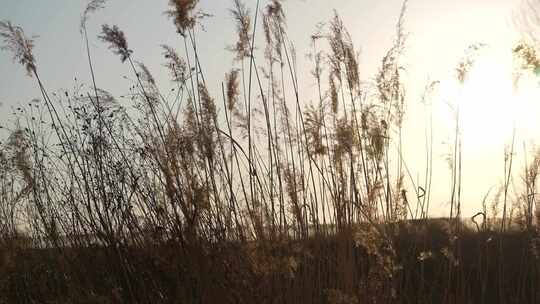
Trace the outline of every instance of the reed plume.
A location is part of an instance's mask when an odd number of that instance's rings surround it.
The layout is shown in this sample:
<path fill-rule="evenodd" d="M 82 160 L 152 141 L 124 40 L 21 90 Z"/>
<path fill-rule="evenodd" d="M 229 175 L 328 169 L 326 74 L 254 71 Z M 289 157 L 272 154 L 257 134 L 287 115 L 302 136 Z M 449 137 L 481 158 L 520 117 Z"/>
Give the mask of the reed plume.
<path fill-rule="evenodd" d="M 174 82 L 183 82 L 186 78 L 186 73 L 187 67 L 185 62 L 171 46 L 165 45 L 161 45 L 163 51 L 163 55 L 166 61 L 164 65 L 169 71 L 171 75 Z"/>
<path fill-rule="evenodd" d="M 239 0 L 234 0 L 234 7 L 230 11 L 236 23 L 237 31 L 238 38 L 236 44 L 232 49 L 236 54 L 236 59 L 240 60 L 250 55 L 250 31 L 251 23 L 250 12 L 248 8 L 246 8 L 245 4 Z"/>
<path fill-rule="evenodd" d="M 91 14 L 97 11 L 98 10 L 103 9 L 107 0 L 90 0 L 82 14 L 80 25 L 80 28 L 81 32 L 85 29 L 86 25 L 87 22 Z"/>
<path fill-rule="evenodd" d="M 540 59 L 537 52 L 535 48 L 529 44 L 522 42 L 516 46 L 513 50 L 513 52 L 516 58 L 521 61 L 521 68 L 532 71 L 537 73 L 540 68 Z"/>
<path fill-rule="evenodd" d="M 105 23 L 102 27 L 102 34 L 98 38 L 104 42 L 109 43 L 109 49 L 113 50 L 114 53 L 120 56 L 122 63 L 126 61 L 130 56 L 134 52 L 128 48 L 127 40 L 126 40 L 124 32 L 119 29 L 118 26 L 114 25 L 111 27 Z"/>
<path fill-rule="evenodd" d="M 8 51 L 13 54 L 13 60 L 18 62 L 24 66 L 29 76 L 30 76 L 36 71 L 36 61 L 33 54 L 34 40 L 25 36 L 23 29 L 19 26 L 14 25 L 9 21 L 0 21 L 0 36 L 3 40 L 0 50 Z"/>
<path fill-rule="evenodd" d="M 145 64 L 141 62 L 137 62 L 137 64 L 141 71 L 140 76 L 143 82 L 144 82 L 152 86 L 156 86 L 156 82 L 153 76 L 150 71 Z"/>
<path fill-rule="evenodd" d="M 168 17 L 172 19 L 177 29 L 177 32 L 183 36 L 185 36 L 187 31 L 195 26 L 198 16 L 193 13 L 199 1 L 200 0 L 170 0 L 168 5 L 172 8 L 168 10 L 165 13 Z"/>
<path fill-rule="evenodd" d="M 226 75 L 226 85 L 227 107 L 229 111 L 230 111 L 234 110 L 238 100 L 239 96 L 239 70 L 237 69 L 233 69 L 227 74 Z"/>

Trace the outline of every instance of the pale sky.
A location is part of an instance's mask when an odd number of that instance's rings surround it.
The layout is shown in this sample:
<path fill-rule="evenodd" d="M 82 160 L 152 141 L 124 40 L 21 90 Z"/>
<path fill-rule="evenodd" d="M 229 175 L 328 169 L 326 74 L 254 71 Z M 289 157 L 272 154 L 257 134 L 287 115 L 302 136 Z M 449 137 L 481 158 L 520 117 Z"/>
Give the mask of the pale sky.
<path fill-rule="evenodd" d="M 405 159 L 414 177 L 423 175 L 425 118 L 424 109 L 420 102 L 421 90 L 429 80 L 441 80 L 440 89 L 433 100 L 435 159 L 432 205 L 434 214 L 446 216 L 450 192 L 448 167 L 443 156 L 450 149 L 442 143 L 451 139 L 452 125 L 447 103 L 454 104 L 458 98 L 463 118 L 463 200 L 464 215 L 480 211 L 482 198 L 491 186 L 502 180 L 504 144 L 508 142 L 513 126 L 517 125 L 516 157 L 523 158 L 523 144 L 532 147 L 531 142 L 540 131 L 540 109 L 533 101 L 540 101 L 537 82 L 529 81 L 527 89 L 517 95 L 512 88 L 512 59 L 510 51 L 520 35 L 514 28 L 513 16 L 517 14 L 521 0 L 410 0 L 405 23 L 409 38 L 402 62 L 406 69 L 408 109 L 404 133 Z M 27 35 L 37 35 L 35 53 L 38 69 L 48 88 L 52 90 L 72 87 L 76 76 L 82 83 L 89 83 L 90 77 L 79 27 L 80 16 L 86 4 L 84 0 L 0 0 L 0 20 L 8 20 L 23 27 Z M 308 71 L 311 67 L 304 55 L 309 51 L 310 36 L 318 22 L 328 22 L 335 8 L 347 27 L 360 54 L 361 79 L 365 82 L 371 80 L 378 68 L 380 60 L 392 42 L 401 6 L 401 0 L 286 0 L 285 4 L 288 20 L 289 37 L 295 43 L 299 60 L 299 70 Z M 168 0 L 110 0 L 106 8 L 92 15 L 88 27 L 91 37 L 96 37 L 101 23 L 117 24 L 126 34 L 130 48 L 134 50 L 134 58 L 145 63 L 153 73 L 158 83 L 167 84 L 169 76 L 163 67 L 160 44 L 167 44 L 180 47 L 180 41 L 172 23 L 162 14 L 167 8 Z M 200 57 L 211 92 L 218 92 L 224 75 L 231 67 L 232 55 L 224 49 L 235 40 L 234 24 L 227 9 L 232 5 L 230 0 L 201 0 L 200 8 L 214 16 L 204 21 L 206 31 L 199 34 Z M 26 77 L 24 69 L 11 61 L 10 54 L 0 52 L 0 111 L 0 122 L 10 119 L 10 108 L 40 95 L 31 78 Z M 100 42 L 93 38 L 91 45 L 98 85 L 116 94 L 126 93 L 130 82 L 121 77 L 129 74 L 129 69 Z M 455 68 L 468 46 L 474 43 L 486 43 L 486 48 L 481 52 L 477 70 L 472 71 L 470 83 L 459 89 L 455 81 Z M 304 98 L 310 98 L 315 82 L 304 72 L 299 79 Z M 244 0 L 253 10 L 256 0 Z M 510 108 L 515 113 L 508 119 Z M 523 169 L 516 164 L 515 170 Z"/>

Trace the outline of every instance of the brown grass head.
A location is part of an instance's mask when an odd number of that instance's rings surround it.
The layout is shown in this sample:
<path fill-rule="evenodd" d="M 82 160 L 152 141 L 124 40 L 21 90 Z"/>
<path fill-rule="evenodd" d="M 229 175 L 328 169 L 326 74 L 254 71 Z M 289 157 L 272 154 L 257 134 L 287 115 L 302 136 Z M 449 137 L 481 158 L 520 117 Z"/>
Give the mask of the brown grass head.
<path fill-rule="evenodd" d="M 328 59 L 332 75 L 341 83 L 343 70 L 345 73 L 345 77 L 351 91 L 358 91 L 360 82 L 357 55 L 351 37 L 338 14 L 334 10 L 334 16 L 330 23 L 330 28 L 327 37 L 331 51 Z"/>
<path fill-rule="evenodd" d="M 217 119 L 217 111 L 214 99 L 210 96 L 208 90 L 205 85 L 199 83 L 199 91 L 202 103 L 202 113 L 203 123 L 206 125 L 214 125 Z"/>
<path fill-rule="evenodd" d="M 307 106 L 309 107 L 305 110 L 304 117 L 305 132 L 308 139 L 308 148 L 312 154 L 317 155 L 321 155 L 326 154 L 327 148 L 324 144 L 323 137 L 324 115 L 324 109 L 317 109 L 312 106 Z"/>
<path fill-rule="evenodd" d="M 0 36 L 4 42 L 0 46 L 0 50 L 12 52 L 13 56 L 13 60 L 18 62 L 25 67 L 26 70 L 29 76 L 36 70 L 36 62 L 32 52 L 34 45 L 34 40 L 26 37 L 22 28 L 14 25 L 9 21 L 0 21 Z"/>
<path fill-rule="evenodd" d="M 359 89 L 360 78 L 359 77 L 359 69 L 357 57 L 352 41 L 350 41 L 345 48 L 345 53 L 344 51 L 345 59 L 345 63 L 347 74 L 347 79 L 351 89 Z"/>
<path fill-rule="evenodd" d="M 487 45 L 481 43 L 477 43 L 469 46 L 466 51 L 464 58 L 458 63 L 458 67 L 456 68 L 457 78 L 460 83 L 463 83 L 466 79 L 470 70 L 473 66 L 475 62 L 477 53 Z"/>
<path fill-rule="evenodd" d="M 299 185 L 300 182 L 297 172 L 296 175 L 291 165 L 285 164 L 283 167 L 283 176 L 286 194 L 289 196 L 289 205 L 291 213 L 296 219 L 297 224 L 301 224 L 303 221 L 301 201 L 300 193 L 301 185 Z"/>
<path fill-rule="evenodd" d="M 329 87 L 331 103 L 331 109 L 333 114 L 337 114 L 337 113 L 339 109 L 339 98 L 337 90 L 336 85 L 332 76 L 330 76 L 329 79 Z"/>
<path fill-rule="evenodd" d="M 170 0 L 168 5 L 172 8 L 164 13 L 170 18 L 172 18 L 178 33 L 185 37 L 186 31 L 194 27 L 197 21 L 198 16 L 193 13 L 199 1 L 200 0 Z"/>
<path fill-rule="evenodd" d="M 383 58 L 381 66 L 376 78 L 376 83 L 380 100 L 384 103 L 390 103 L 398 99 L 399 97 L 401 86 L 401 81 L 400 72 L 402 68 L 399 64 L 399 59 L 403 49 L 403 45 L 396 43 L 390 49 Z"/>
<path fill-rule="evenodd" d="M 191 106 L 192 102 L 191 96 L 186 103 L 190 106 L 185 107 L 184 111 L 184 120 L 182 126 L 176 130 L 176 132 L 172 134 L 178 142 L 172 142 L 178 144 L 180 148 L 180 155 L 184 158 L 192 157 L 195 152 L 196 130 L 198 129 L 197 122 L 196 114 L 194 108 Z"/>
<path fill-rule="evenodd" d="M 111 27 L 105 23 L 102 27 L 102 35 L 97 37 L 104 42 L 109 43 L 109 49 L 113 50 L 113 52 L 121 57 L 121 61 L 124 62 L 129 58 L 133 51 L 128 48 L 127 40 L 126 40 L 124 32 L 122 31 L 115 25 Z"/>
<path fill-rule="evenodd" d="M 106 0 L 91 0 L 87 5 L 82 15 L 81 19 L 80 28 L 81 32 L 85 29 L 87 21 L 88 21 L 90 15 L 96 11 L 105 7 Z"/>
<path fill-rule="evenodd" d="M 239 71 L 236 69 L 234 69 L 229 72 L 231 73 L 226 74 L 226 84 L 227 104 L 228 110 L 232 111 L 235 107 L 238 100 L 239 94 L 239 81 L 238 79 L 239 75 Z"/>
<path fill-rule="evenodd" d="M 331 51 L 331 55 L 329 57 L 329 61 L 331 68 L 331 70 L 335 77 L 341 82 L 343 68 L 345 68 L 345 73 L 346 79 L 351 90 L 359 89 L 359 70 L 357 56 L 352 39 L 339 15 L 334 10 L 334 16 L 330 23 L 330 33 L 327 35 Z"/>
<path fill-rule="evenodd" d="M 236 23 L 238 38 L 236 44 L 232 49 L 236 54 L 236 58 L 240 60 L 249 56 L 250 54 L 250 33 L 251 23 L 250 12 L 243 2 L 239 0 L 234 0 L 234 7 L 230 11 Z"/>
<path fill-rule="evenodd" d="M 31 159 L 29 149 L 30 151 L 30 143 L 23 129 L 17 129 L 11 133 L 8 139 L 7 143 L 9 147 L 13 152 L 12 161 L 14 166 L 19 172 L 23 177 L 25 181 L 28 186 L 32 184 L 33 180 L 32 176 L 32 169 L 33 165 Z"/>
<path fill-rule="evenodd" d="M 167 45 L 162 45 L 163 51 L 163 55 L 166 60 L 166 62 L 164 65 L 169 71 L 172 77 L 172 80 L 176 82 L 183 82 L 186 78 L 186 74 L 187 66 L 185 62 L 178 54 L 173 48 Z"/>
<path fill-rule="evenodd" d="M 522 42 L 516 46 L 513 50 L 513 54 L 521 62 L 521 66 L 523 69 L 530 70 L 536 72 L 536 70 L 540 68 L 540 59 L 535 48 L 527 43 Z"/>
<path fill-rule="evenodd" d="M 267 57 L 271 57 L 273 52 L 279 57 L 281 57 L 282 41 L 283 41 L 282 36 L 285 30 L 286 19 L 281 0 L 273 0 L 265 7 L 265 13 L 263 17 L 263 27 L 265 38 L 267 45 Z"/>
<path fill-rule="evenodd" d="M 336 134 L 336 138 L 339 150 L 349 153 L 352 153 L 356 142 L 355 132 L 355 127 L 353 123 L 345 118 L 341 118 L 337 121 Z"/>
<path fill-rule="evenodd" d="M 208 159 L 214 159 L 216 144 L 215 140 L 216 132 L 215 126 L 217 123 L 217 111 L 214 99 L 210 95 L 207 89 L 203 84 L 199 84 L 199 92 L 202 104 L 201 111 L 201 124 L 199 137 L 201 150 Z"/>
<path fill-rule="evenodd" d="M 285 27 L 286 22 L 286 18 L 284 9 L 283 8 L 282 1 L 280 0 L 272 0 L 266 7 L 266 16 L 272 19 L 276 28 L 276 33 L 277 35 L 279 31 L 283 32 Z"/>
<path fill-rule="evenodd" d="M 344 60 L 344 48 L 345 42 L 344 35 L 345 29 L 342 21 L 336 11 L 334 11 L 334 16 L 330 23 L 330 27 L 328 37 L 331 53 L 329 57 L 329 62 L 334 77 L 341 83 L 342 77 L 342 68 L 341 64 Z"/>
<path fill-rule="evenodd" d="M 146 83 L 151 86 L 155 86 L 156 84 L 155 80 L 153 76 L 145 64 L 141 62 L 137 62 L 138 67 L 142 71 L 139 73 L 139 77 Z"/>

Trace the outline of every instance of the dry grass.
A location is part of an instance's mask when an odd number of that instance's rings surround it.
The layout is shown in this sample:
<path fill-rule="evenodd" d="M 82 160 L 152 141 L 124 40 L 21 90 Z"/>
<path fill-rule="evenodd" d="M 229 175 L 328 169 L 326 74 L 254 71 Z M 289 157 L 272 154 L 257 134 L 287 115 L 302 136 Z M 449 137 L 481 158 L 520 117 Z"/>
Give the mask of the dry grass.
<path fill-rule="evenodd" d="M 128 48 L 128 37 L 116 26 L 103 25 L 99 38 L 131 69 L 134 77 L 128 106 L 94 84 L 53 95 L 41 82 L 32 50 L 34 42 L 10 22 L 0 22 L 1 49 L 9 51 L 34 79 L 42 94 L 41 100 L 20 108 L 19 121 L 0 150 L 0 298 L 0 303 L 538 303 L 539 274 L 536 187 L 540 162 L 537 154 L 524 173 L 525 195 L 514 206 L 522 206 L 518 215 L 513 217 L 504 188 L 504 217 L 499 224 L 483 210 L 484 220 L 474 233 L 461 219 L 459 125 L 452 157 L 453 195 L 449 220 L 428 219 L 431 169 L 426 171 L 425 184 L 417 187 L 407 173 L 401 155 L 402 125 L 407 104 L 400 60 L 406 41 L 404 30 L 406 1 L 399 19 L 394 44 L 383 58 L 373 86 L 362 84 L 355 45 L 336 12 L 328 26 L 312 36 L 313 78 L 317 84 L 316 105 L 301 103 L 295 52 L 286 34 L 286 19 L 281 0 L 272 0 L 264 7 L 259 1 L 253 13 L 239 0 L 230 3 L 238 38 L 230 49 L 236 55 L 230 72 L 224 78 L 222 97 L 214 97 L 208 89 L 197 53 L 196 26 L 207 15 L 197 10 L 198 1 L 171 1 L 167 14 L 176 26 L 188 57 L 182 58 L 173 46 L 162 46 L 164 63 L 177 93 L 170 100 L 161 93 L 148 67 L 135 59 L 137 52 Z M 532 47 L 520 44 L 514 52 L 524 59 L 524 67 L 536 69 L 538 60 Z M 88 46 L 88 16 L 104 7 L 105 1 L 91 1 L 82 16 L 81 30 Z M 458 66 L 458 79 L 464 79 L 472 59 Z M 255 43 L 258 34 L 264 34 L 264 48 L 256 48 Z M 88 63 L 94 80 L 92 54 L 87 47 Z M 509 229 L 516 223 L 523 223 L 519 231 Z M 413 184 L 416 194 L 406 194 Z"/>

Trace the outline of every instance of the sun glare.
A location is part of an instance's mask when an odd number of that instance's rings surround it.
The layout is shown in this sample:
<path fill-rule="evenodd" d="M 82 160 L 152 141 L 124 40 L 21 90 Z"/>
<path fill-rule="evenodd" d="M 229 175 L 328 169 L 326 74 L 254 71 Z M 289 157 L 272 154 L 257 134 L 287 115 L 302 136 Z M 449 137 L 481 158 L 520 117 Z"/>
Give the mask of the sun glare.
<path fill-rule="evenodd" d="M 476 58 L 463 83 L 454 80 L 443 83 L 442 96 L 452 108 L 451 114 L 446 116 L 451 120 L 450 125 L 454 125 L 456 111 L 459 111 L 460 130 L 464 146 L 471 150 L 490 150 L 502 146 L 510 141 L 513 134 L 525 140 L 532 140 L 538 132 L 539 96 L 539 80 L 526 73 L 517 74 L 517 70 L 510 50 L 499 51 L 495 50 L 489 50 L 482 53 Z"/>

